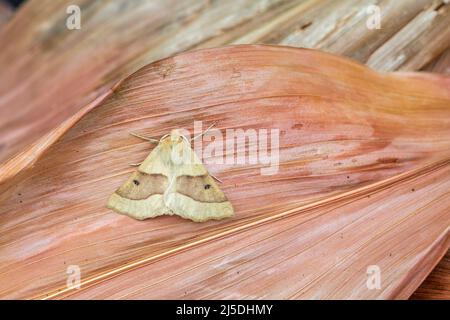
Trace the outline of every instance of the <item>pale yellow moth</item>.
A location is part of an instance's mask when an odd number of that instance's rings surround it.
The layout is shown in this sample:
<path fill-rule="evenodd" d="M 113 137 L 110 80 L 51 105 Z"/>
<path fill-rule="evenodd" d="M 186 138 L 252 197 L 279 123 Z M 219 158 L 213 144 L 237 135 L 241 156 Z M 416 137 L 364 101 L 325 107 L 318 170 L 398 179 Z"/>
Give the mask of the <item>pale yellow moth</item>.
<path fill-rule="evenodd" d="M 217 220 L 233 216 L 234 211 L 232 206 L 192 149 L 190 141 L 176 130 L 172 130 L 170 134 L 164 136 L 159 140 L 158 144 L 144 161 L 124 184 L 111 195 L 107 204 L 108 208 L 139 220 L 156 217 L 162 215 L 176 215 L 197 222 L 202 222 L 212 219 Z M 134 135 L 150 141 L 155 140 Z"/>

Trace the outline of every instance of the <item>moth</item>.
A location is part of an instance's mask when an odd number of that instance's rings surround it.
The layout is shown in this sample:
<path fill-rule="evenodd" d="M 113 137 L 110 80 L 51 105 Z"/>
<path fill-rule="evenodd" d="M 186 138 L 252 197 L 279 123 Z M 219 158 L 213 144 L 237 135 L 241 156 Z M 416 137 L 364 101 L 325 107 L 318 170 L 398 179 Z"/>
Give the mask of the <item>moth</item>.
<path fill-rule="evenodd" d="M 212 219 L 217 220 L 233 216 L 234 212 L 232 205 L 218 186 L 214 179 L 205 168 L 191 147 L 190 141 L 177 130 L 173 130 L 168 134 L 162 137 L 159 141 L 133 134 L 138 137 L 158 144 L 125 183 L 114 192 L 108 200 L 107 207 L 119 213 L 124 214 L 139 220 L 156 217 L 162 215 L 175 215 L 197 222 L 202 222 Z"/>

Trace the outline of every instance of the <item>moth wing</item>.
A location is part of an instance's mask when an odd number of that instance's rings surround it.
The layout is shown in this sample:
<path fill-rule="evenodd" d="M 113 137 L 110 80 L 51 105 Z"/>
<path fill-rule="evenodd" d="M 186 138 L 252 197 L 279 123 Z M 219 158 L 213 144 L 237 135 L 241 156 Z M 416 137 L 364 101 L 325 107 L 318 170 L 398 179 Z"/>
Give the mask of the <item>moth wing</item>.
<path fill-rule="evenodd" d="M 187 175 L 178 176 L 176 180 L 175 192 L 171 192 L 166 195 L 165 202 L 168 208 L 175 214 L 187 219 L 197 222 L 202 222 L 212 219 L 217 220 L 233 216 L 234 212 L 233 208 L 231 204 L 210 175 L 206 174 L 201 176 L 185 176 Z"/>
<path fill-rule="evenodd" d="M 170 170 L 167 165 L 167 149 L 162 145 L 158 145 L 149 155 L 137 170 L 129 178 L 123 185 L 112 194 L 107 203 L 107 207 L 119 213 L 128 215 L 136 219 L 141 220 L 167 214 L 171 214 L 170 209 L 164 204 L 164 193 L 168 186 L 168 173 Z"/>
<path fill-rule="evenodd" d="M 108 201 L 107 207 L 113 210 L 118 213 L 122 214 L 127 215 L 138 220 L 142 220 L 155 217 L 166 214 L 171 214 L 171 210 L 166 207 L 162 195 L 156 195 L 152 196 L 147 199 L 143 200 L 130 200 L 120 196 L 115 193 L 111 195 Z"/>
<path fill-rule="evenodd" d="M 234 212 L 233 207 L 215 181 L 208 172 L 188 143 L 182 143 L 182 151 L 177 151 L 183 153 L 182 158 L 185 160 L 177 162 L 176 159 L 173 164 L 175 174 L 170 191 L 165 195 L 165 202 L 168 208 L 175 214 L 187 219 L 197 222 L 202 222 L 212 219 L 217 220 L 233 216 Z"/>
<path fill-rule="evenodd" d="M 158 174 L 163 175 L 167 178 L 171 176 L 173 168 L 172 167 L 172 151 L 171 144 L 166 141 L 163 141 L 156 146 L 138 168 L 139 171 L 144 173 L 151 174 Z"/>

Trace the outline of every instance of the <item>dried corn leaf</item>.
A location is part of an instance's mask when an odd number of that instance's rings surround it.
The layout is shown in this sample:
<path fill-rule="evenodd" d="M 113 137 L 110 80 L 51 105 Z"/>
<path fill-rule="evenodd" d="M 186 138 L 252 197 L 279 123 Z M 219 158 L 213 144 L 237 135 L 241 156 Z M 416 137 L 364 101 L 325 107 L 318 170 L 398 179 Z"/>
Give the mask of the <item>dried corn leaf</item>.
<path fill-rule="evenodd" d="M 76 294 L 109 297 L 183 297 L 182 292 L 174 288 L 158 293 L 144 289 L 135 294 L 121 286 L 124 280 L 132 290 L 155 285 L 155 280 L 134 276 L 109 279 L 125 272 L 152 263 L 168 269 L 190 256 L 196 257 L 183 270 L 185 284 L 196 291 L 189 297 L 357 297 L 405 297 L 416 287 L 448 246 L 449 211 L 448 184 L 450 79 L 442 76 L 415 73 L 379 74 L 357 63 L 317 51 L 265 46 L 237 46 L 186 53 L 148 65 L 125 80 L 104 100 L 72 127 L 48 149 L 33 166 L 0 184 L 0 244 L 1 248 L 0 293 L 2 297 L 62 297 L 75 293 L 66 288 L 67 265 L 79 265 L 82 272 L 82 289 Z M 163 217 L 140 222 L 105 209 L 105 201 L 133 169 L 127 164 L 141 161 L 151 149 L 150 145 L 127 134 L 131 131 L 158 138 L 177 126 L 192 129 L 194 119 L 208 124 L 217 121 L 217 128 L 280 128 L 280 165 L 278 174 L 266 177 L 260 174 L 261 165 L 208 165 L 210 172 L 223 180 L 222 188 L 235 207 L 236 216 L 229 220 L 196 224 L 174 217 Z M 361 272 L 372 261 L 388 269 L 393 262 L 396 270 L 387 271 L 386 289 L 367 293 Z M 266 277 L 259 287 L 244 289 L 234 282 L 221 281 L 221 275 L 238 272 L 241 262 L 253 278 Z M 306 270 L 305 279 L 289 287 L 273 273 L 261 271 L 266 267 L 272 271 L 281 268 L 283 277 L 297 280 L 300 270 Z M 219 263 L 207 269 L 213 280 L 206 280 L 195 271 L 201 261 L 219 259 Z M 275 247 L 281 252 L 280 267 L 271 267 L 263 255 Z M 241 247 L 262 240 L 250 253 Z M 155 274 L 157 280 L 170 275 L 169 270 Z M 104 294 L 94 290 L 101 282 Z M 237 273 L 235 282 L 246 281 Z M 335 276 L 340 269 L 352 270 Z"/>
<path fill-rule="evenodd" d="M 1 0 L 0 3 L 0 30 L 12 16 L 14 12 L 13 8 L 10 6 L 8 2 Z"/>
<path fill-rule="evenodd" d="M 0 56 L 2 75 L 0 79 L 0 160 L 8 168 L 7 176 L 12 176 L 35 160 L 44 149 L 43 145 L 51 131 L 87 105 L 107 92 L 114 83 L 148 63 L 184 50 L 216 46 L 233 43 L 258 43 L 283 44 L 315 48 L 352 57 L 362 62 L 371 61 L 371 65 L 383 70 L 406 69 L 417 69 L 436 57 L 450 42 L 445 26 L 449 17 L 448 5 L 441 1 L 423 0 L 385 1 L 378 3 L 382 16 L 381 29 L 367 29 L 368 9 L 375 3 L 371 0 L 324 1 L 320 0 L 244 0 L 231 5 L 226 1 L 191 0 L 187 1 L 166 1 L 129 0 L 101 1 L 81 0 L 76 3 L 81 9 L 81 30 L 66 29 L 67 7 L 74 4 L 72 0 L 28 0 L 0 31 L 0 42 L 3 46 Z M 415 34 L 420 31 L 420 37 L 416 39 Z"/>
<path fill-rule="evenodd" d="M 244 230 L 233 230 L 233 235 L 177 254 L 166 259 L 156 261 L 84 290 L 67 292 L 65 297 L 73 299 L 231 299 L 378 299 L 404 299 L 409 297 L 449 246 L 448 229 L 450 222 L 448 194 L 450 187 L 450 163 L 446 162 L 366 188 L 342 195 L 333 201 L 317 202 L 299 209 L 283 219 L 272 218 L 263 224 Z M 380 290 L 370 289 L 366 286 L 369 269 L 377 265 L 381 275 Z"/>

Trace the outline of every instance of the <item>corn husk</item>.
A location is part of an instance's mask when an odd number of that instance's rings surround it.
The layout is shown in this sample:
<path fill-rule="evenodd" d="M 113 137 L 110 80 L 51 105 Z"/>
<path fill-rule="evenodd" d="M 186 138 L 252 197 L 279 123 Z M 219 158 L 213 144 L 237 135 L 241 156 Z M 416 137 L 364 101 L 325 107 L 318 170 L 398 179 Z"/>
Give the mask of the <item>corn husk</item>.
<path fill-rule="evenodd" d="M 450 78 L 442 76 L 412 73 L 380 74 L 352 61 L 319 51 L 282 47 L 249 45 L 194 51 L 156 62 L 141 69 L 116 86 L 109 95 L 60 131 L 37 160 L 27 169 L 6 178 L 0 186 L 0 293 L 1 297 L 28 298 L 143 298 L 406 298 L 412 293 L 448 248 L 449 210 L 449 184 Z M 222 188 L 235 207 L 236 214 L 233 219 L 197 224 L 175 217 L 162 217 L 141 222 L 115 213 L 105 207 L 106 200 L 134 169 L 128 164 L 142 161 L 153 146 L 127 134 L 133 132 L 157 138 L 176 128 L 192 129 L 194 120 L 217 123 L 217 128 L 280 128 L 280 166 L 277 175 L 265 176 L 260 174 L 261 165 L 208 165 L 209 171 L 223 181 Z M 368 290 L 366 268 L 371 265 L 379 266 L 382 273 L 382 289 Z M 66 286 L 68 265 L 80 266 L 81 290 L 71 289 Z"/>
<path fill-rule="evenodd" d="M 402 70 L 418 70 L 437 57 L 450 43 L 450 7 L 441 1 L 423 0 L 385 1 L 376 4 L 382 14 L 380 29 L 368 28 L 368 21 L 373 14 L 370 10 L 373 1 L 273 0 L 244 0 L 231 5 L 225 1 L 189 0 L 185 1 L 171 0 L 158 1 L 134 0 L 101 1 L 81 0 L 77 1 L 81 14 L 81 29 L 71 30 L 66 27 L 68 6 L 74 5 L 73 0 L 28 0 L 0 30 L 2 49 L 0 53 L 0 163 L 8 167 L 8 176 L 14 175 L 39 157 L 43 148 L 43 142 L 54 129 L 66 122 L 78 112 L 109 91 L 115 83 L 147 64 L 185 50 L 222 46 L 228 44 L 261 43 L 313 48 L 350 57 L 383 71 Z"/>

